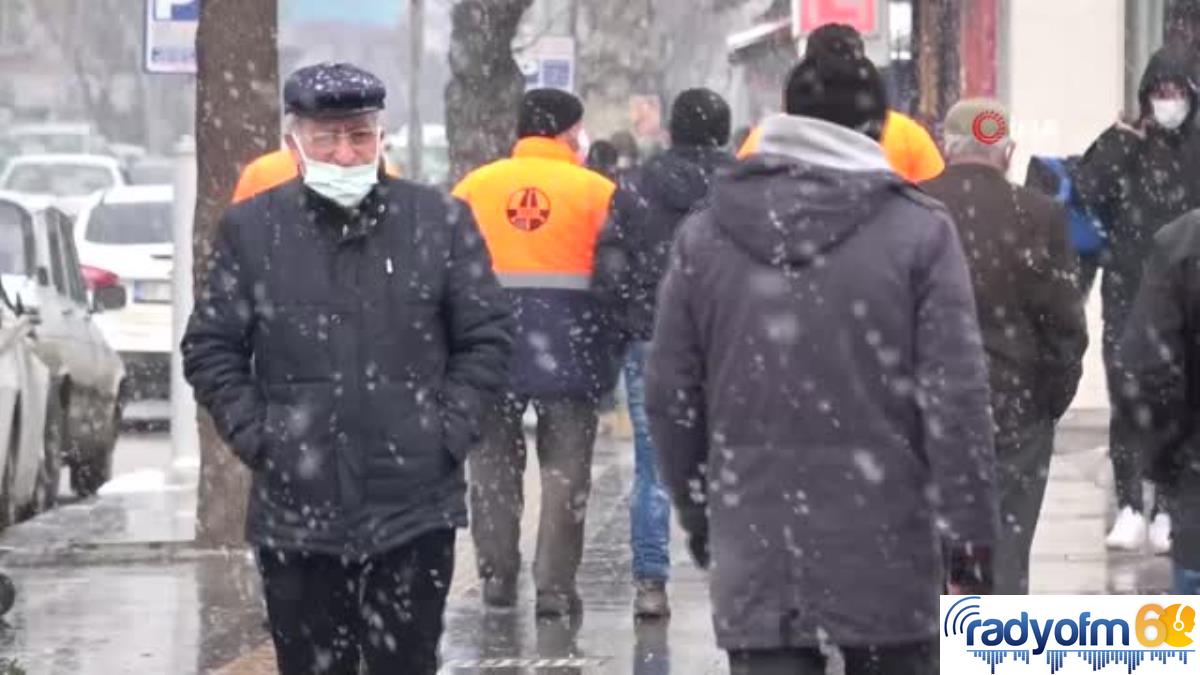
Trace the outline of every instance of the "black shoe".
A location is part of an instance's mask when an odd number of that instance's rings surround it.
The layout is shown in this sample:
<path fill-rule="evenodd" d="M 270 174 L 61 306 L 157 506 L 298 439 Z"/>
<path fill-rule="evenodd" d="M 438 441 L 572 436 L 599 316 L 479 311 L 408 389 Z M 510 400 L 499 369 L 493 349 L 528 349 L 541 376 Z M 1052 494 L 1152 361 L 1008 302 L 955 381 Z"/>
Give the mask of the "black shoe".
<path fill-rule="evenodd" d="M 634 602 L 634 613 L 636 618 L 649 619 L 667 618 L 670 614 L 670 610 L 665 582 L 654 580 L 640 580 L 635 583 L 636 594 Z"/>
<path fill-rule="evenodd" d="M 517 588 L 516 579 L 494 577 L 484 579 L 483 586 L 483 601 L 488 607 L 503 608 L 510 608 L 516 605 Z"/>
<path fill-rule="evenodd" d="M 582 611 L 582 601 L 576 592 L 563 593 L 557 592 L 538 592 L 535 605 L 535 613 L 538 618 L 550 618 L 579 615 Z"/>

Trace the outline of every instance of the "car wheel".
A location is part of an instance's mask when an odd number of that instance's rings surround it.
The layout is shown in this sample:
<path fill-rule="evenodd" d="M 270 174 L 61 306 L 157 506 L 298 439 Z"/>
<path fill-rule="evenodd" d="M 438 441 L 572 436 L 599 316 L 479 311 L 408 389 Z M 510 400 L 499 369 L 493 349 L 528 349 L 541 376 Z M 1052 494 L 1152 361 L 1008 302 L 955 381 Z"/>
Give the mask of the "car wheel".
<path fill-rule="evenodd" d="M 0 574 L 0 616 L 5 615 L 14 606 L 17 594 L 15 585 L 7 575 Z"/>
<path fill-rule="evenodd" d="M 10 429 L 10 437 L 5 447 L 5 468 L 2 484 L 0 484 L 0 529 L 5 528 L 17 522 L 17 509 L 15 503 L 14 488 L 16 465 L 16 458 L 19 452 L 21 428 L 20 406 L 19 401 L 13 414 L 13 419 Z"/>
<path fill-rule="evenodd" d="M 39 477 L 40 497 L 39 507 L 42 512 L 51 509 L 57 504 L 62 465 L 66 449 L 67 432 L 66 400 L 67 392 L 55 392 L 51 396 L 47 404 L 45 436 L 44 440 L 45 456 Z"/>
<path fill-rule="evenodd" d="M 109 431 L 101 442 L 81 444 L 81 452 L 76 458 L 71 468 L 70 477 L 71 486 L 76 495 L 82 498 L 94 496 L 104 484 L 110 480 L 112 472 L 112 463 L 117 433 Z M 118 424 L 119 406 L 114 406 L 114 417 L 113 424 Z"/>

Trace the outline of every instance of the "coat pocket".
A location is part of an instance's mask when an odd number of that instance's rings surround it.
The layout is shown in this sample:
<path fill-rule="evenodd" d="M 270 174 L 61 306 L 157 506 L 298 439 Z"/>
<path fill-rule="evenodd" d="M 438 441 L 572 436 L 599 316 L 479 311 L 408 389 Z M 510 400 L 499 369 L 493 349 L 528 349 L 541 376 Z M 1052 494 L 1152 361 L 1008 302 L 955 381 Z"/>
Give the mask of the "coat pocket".
<path fill-rule="evenodd" d="M 266 433 L 263 469 L 266 474 L 269 500 L 275 505 L 303 518 L 335 511 L 340 507 L 339 470 L 337 461 L 336 438 L 330 412 L 327 407 L 323 408 L 319 402 L 298 397 L 294 402 L 269 404 L 266 419 Z"/>

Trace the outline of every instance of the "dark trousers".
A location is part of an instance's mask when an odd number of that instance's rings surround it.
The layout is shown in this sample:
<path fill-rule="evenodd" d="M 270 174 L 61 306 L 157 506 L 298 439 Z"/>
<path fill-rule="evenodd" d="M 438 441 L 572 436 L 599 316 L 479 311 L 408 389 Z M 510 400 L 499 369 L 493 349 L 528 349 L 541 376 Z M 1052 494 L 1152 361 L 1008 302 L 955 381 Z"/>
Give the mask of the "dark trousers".
<path fill-rule="evenodd" d="M 1128 402 L 1121 398 L 1121 389 L 1129 379 L 1129 374 L 1124 364 L 1122 350 L 1122 340 L 1129 316 L 1132 310 L 1132 299 L 1125 296 L 1128 290 L 1110 291 L 1105 287 L 1104 299 L 1103 354 L 1111 405 L 1109 453 L 1113 469 L 1118 508 L 1130 507 L 1141 514 L 1145 509 L 1142 468 L 1139 441 L 1143 434 L 1130 414 Z M 1152 513 L 1165 509 L 1165 499 L 1157 494 Z"/>
<path fill-rule="evenodd" d="M 936 645 L 931 643 L 914 644 L 880 647 L 842 648 L 845 665 L 845 675 L 933 675 L 938 672 L 938 660 L 936 656 Z M 799 649 L 737 651 L 730 652 L 731 675 L 825 675 L 827 658 L 817 648 Z"/>
<path fill-rule="evenodd" d="M 1103 254 L 1094 254 L 1090 255 L 1079 255 L 1078 287 L 1085 302 L 1090 294 L 1092 289 L 1102 267 L 1103 258 Z"/>
<path fill-rule="evenodd" d="M 576 575 L 582 558 L 585 518 L 591 483 L 591 468 L 598 421 L 596 402 L 586 399 L 532 400 L 538 419 L 536 446 L 541 478 L 541 505 L 534 569 L 535 586 L 539 593 L 574 595 Z M 481 578 L 515 579 L 520 569 L 520 522 L 524 507 L 523 479 L 527 454 L 522 418 L 530 400 L 507 395 L 484 416 L 482 443 L 469 459 L 471 526 Z"/>
<path fill-rule="evenodd" d="M 997 479 L 1000 507 L 1000 525 L 994 557 L 994 594 L 1015 595 L 1028 594 L 1030 559 L 1030 553 L 1047 483 L 1054 443 L 1054 424 L 1047 419 L 1001 430 L 996 439 Z"/>
<path fill-rule="evenodd" d="M 440 530 L 422 536 L 404 546 L 361 562 L 349 562 L 337 556 L 260 549 L 258 558 L 280 675 L 359 675 L 361 660 L 369 674 L 434 675 L 438 669 L 438 645 L 443 629 L 443 615 L 453 572 L 455 530 Z"/>

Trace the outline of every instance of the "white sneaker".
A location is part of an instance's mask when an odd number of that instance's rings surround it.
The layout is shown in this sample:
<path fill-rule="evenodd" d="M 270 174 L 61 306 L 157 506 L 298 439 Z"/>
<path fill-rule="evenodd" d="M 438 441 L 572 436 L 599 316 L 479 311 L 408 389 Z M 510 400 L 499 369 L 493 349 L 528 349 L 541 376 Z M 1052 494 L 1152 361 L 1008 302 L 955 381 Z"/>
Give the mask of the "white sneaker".
<path fill-rule="evenodd" d="M 1157 555 L 1165 555 L 1171 552 L 1171 521 L 1168 514 L 1159 512 L 1154 518 L 1149 527 L 1148 538 L 1153 552 Z"/>
<path fill-rule="evenodd" d="M 1118 514 L 1114 524 L 1105 541 L 1108 548 L 1129 551 L 1137 551 L 1141 549 L 1146 540 L 1147 534 L 1147 523 L 1141 513 L 1135 511 L 1130 507 L 1124 507 Z"/>

